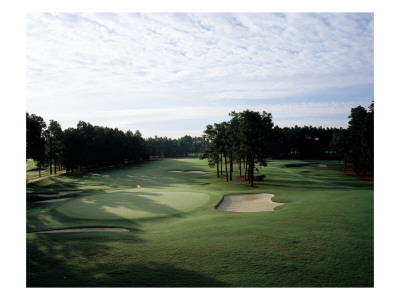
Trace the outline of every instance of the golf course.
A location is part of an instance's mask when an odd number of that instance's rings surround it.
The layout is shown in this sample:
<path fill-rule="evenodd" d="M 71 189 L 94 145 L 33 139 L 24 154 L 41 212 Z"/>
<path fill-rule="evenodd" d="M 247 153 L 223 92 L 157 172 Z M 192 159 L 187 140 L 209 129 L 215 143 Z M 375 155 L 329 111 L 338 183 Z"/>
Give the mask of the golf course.
<path fill-rule="evenodd" d="M 170 158 L 142 162 L 132 166 L 94 171 L 68 176 L 64 175 L 48 177 L 27 184 L 26 225 L 27 287 L 370 287 L 374 286 L 374 183 L 345 175 L 339 169 L 344 167 L 335 160 L 269 160 L 267 167 L 259 167 L 257 175 L 266 175 L 262 181 L 254 181 L 254 187 L 239 179 L 238 165 L 233 166 L 233 180 L 228 182 L 223 177 L 217 177 L 216 170 L 208 166 L 207 161 L 194 158 Z M 225 199 L 241 199 L 238 195 L 246 195 L 260 203 L 262 195 L 269 195 L 270 209 L 238 211 L 221 209 Z"/>

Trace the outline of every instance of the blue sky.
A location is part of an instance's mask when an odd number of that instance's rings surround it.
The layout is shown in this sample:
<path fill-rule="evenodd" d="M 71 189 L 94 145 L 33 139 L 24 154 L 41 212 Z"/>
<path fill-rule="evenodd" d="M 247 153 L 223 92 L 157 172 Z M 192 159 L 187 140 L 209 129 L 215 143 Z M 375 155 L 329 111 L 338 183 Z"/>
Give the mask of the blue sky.
<path fill-rule="evenodd" d="M 233 110 L 240 111 L 245 109 L 272 112 L 274 124 L 281 126 L 307 125 L 329 127 L 346 127 L 351 108 L 360 105 L 368 107 L 374 97 L 374 16 L 370 13 L 143 13 L 28 13 L 26 19 L 26 63 L 27 70 L 26 111 L 42 116 L 47 122 L 51 119 L 58 120 L 63 128 L 74 127 L 80 119 L 92 124 L 118 128 L 122 130 L 140 130 L 145 138 L 156 135 L 176 138 L 185 135 L 200 136 L 207 125 L 229 119 L 228 113 Z"/>

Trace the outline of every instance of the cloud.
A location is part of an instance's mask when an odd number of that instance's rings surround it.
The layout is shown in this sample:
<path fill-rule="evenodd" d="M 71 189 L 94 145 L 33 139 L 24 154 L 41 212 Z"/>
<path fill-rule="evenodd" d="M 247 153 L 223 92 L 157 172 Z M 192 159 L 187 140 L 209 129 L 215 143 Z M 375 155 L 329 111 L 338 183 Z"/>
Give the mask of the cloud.
<path fill-rule="evenodd" d="M 207 88 L 222 93 L 234 86 L 246 86 L 255 79 L 261 84 L 279 85 L 280 90 L 286 89 L 287 84 L 293 85 L 307 76 L 313 78 L 322 74 L 326 76 L 325 85 L 343 86 L 350 83 L 339 78 L 350 71 L 358 73 L 358 82 L 371 83 L 372 62 L 370 58 L 372 43 L 364 50 L 368 36 L 357 36 L 360 32 L 354 18 L 340 14 L 326 15 L 322 18 L 315 15 L 306 18 L 303 14 L 287 14 L 284 18 L 280 15 L 268 14 L 143 14 L 124 14 L 120 17 L 106 14 L 71 14 L 39 15 L 35 14 L 28 19 L 28 74 L 30 75 L 45 65 L 49 75 L 46 79 L 62 87 L 66 81 L 74 88 L 85 85 L 83 78 L 95 77 L 100 87 L 107 81 L 109 88 L 123 88 L 129 86 L 139 86 L 152 89 L 157 85 L 178 87 L 182 89 L 194 87 Z M 336 18 L 340 20 L 341 27 L 337 28 L 330 24 L 336 24 Z M 301 81 L 297 86 L 296 93 L 304 85 Z M 265 96 L 263 89 L 258 89 L 261 97 Z M 224 86 L 220 87 L 221 82 L 226 82 Z M 33 82 L 36 76 L 31 76 Z M 31 62 L 33 57 L 36 63 Z"/>
<path fill-rule="evenodd" d="M 263 98 L 266 105 L 273 99 L 285 99 L 289 97 L 300 97 L 346 87 L 373 85 L 373 14 L 306 14 L 292 13 L 286 14 L 264 13 L 144 13 L 46 14 L 34 13 L 27 15 L 27 108 L 32 111 L 52 111 L 55 116 L 73 108 L 86 116 L 94 111 L 132 111 L 138 109 L 154 110 L 153 118 L 161 118 L 156 109 L 171 109 L 180 114 L 180 107 L 197 107 L 199 103 L 206 105 L 223 106 L 227 100 L 246 107 L 246 102 Z M 172 119 L 176 113 L 168 111 Z"/>

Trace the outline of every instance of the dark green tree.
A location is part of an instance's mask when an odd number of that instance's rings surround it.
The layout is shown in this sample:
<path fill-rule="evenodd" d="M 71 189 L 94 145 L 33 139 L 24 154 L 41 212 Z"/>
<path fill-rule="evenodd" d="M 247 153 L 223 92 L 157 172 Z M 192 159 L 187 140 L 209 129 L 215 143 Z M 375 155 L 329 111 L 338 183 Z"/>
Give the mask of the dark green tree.
<path fill-rule="evenodd" d="M 367 116 L 367 111 L 363 106 L 358 106 L 351 109 L 351 113 L 349 117 L 349 125 L 348 129 L 349 137 L 349 145 L 350 155 L 352 159 L 355 173 L 360 173 L 365 170 L 365 161 L 363 158 L 362 150 L 364 137 L 363 136 L 364 131 L 365 119 Z"/>
<path fill-rule="evenodd" d="M 346 154 L 348 149 L 348 145 L 347 130 L 345 129 L 339 128 L 341 129 L 335 129 L 333 132 L 332 137 L 330 142 L 330 146 L 333 151 L 335 151 L 337 159 L 338 159 L 340 164 L 341 159 L 345 160 L 344 159 L 345 154 Z"/>
<path fill-rule="evenodd" d="M 261 166 L 267 166 L 266 158 L 272 151 L 274 142 L 272 133 L 273 129 L 272 115 L 264 111 L 261 113 L 247 110 L 239 113 L 233 112 L 230 115 L 239 119 L 239 135 L 242 147 L 246 153 L 246 159 L 248 166 L 247 171 L 250 185 L 254 187 L 254 171 L 256 161 Z"/>
<path fill-rule="evenodd" d="M 366 116 L 364 120 L 362 136 L 363 137 L 361 143 L 362 144 L 361 157 L 364 165 L 363 172 L 366 173 L 366 171 L 374 171 L 374 102 L 370 105 Z"/>
<path fill-rule="evenodd" d="M 34 160 L 39 170 L 39 177 L 41 168 L 46 166 L 47 161 L 46 156 L 46 151 L 44 133 L 46 127 L 46 123 L 44 121 L 42 117 L 32 114 L 26 113 L 26 159 L 30 158 Z"/>
<path fill-rule="evenodd" d="M 50 167 L 50 174 L 52 174 L 53 167 L 54 165 L 54 173 L 57 173 L 57 165 L 61 166 L 60 165 L 62 161 L 63 141 L 63 133 L 62 129 L 60 125 L 57 121 L 50 120 L 49 125 L 45 133 L 46 142 L 47 154 L 48 163 Z"/>

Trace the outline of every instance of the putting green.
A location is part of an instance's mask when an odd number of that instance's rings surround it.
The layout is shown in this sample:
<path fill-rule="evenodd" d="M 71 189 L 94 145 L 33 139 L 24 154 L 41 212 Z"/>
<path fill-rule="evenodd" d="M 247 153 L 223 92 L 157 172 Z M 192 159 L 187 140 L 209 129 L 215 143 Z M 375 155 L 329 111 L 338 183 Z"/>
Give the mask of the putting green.
<path fill-rule="evenodd" d="M 193 192 L 170 192 L 148 191 L 140 191 L 136 188 L 131 190 L 127 190 L 81 197 L 64 204 L 57 208 L 58 211 L 66 216 L 83 219 L 134 219 L 160 216 L 175 215 L 191 211 L 205 204 L 209 199 L 208 194 Z"/>

